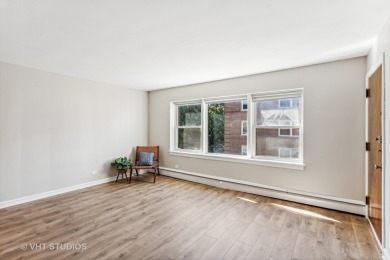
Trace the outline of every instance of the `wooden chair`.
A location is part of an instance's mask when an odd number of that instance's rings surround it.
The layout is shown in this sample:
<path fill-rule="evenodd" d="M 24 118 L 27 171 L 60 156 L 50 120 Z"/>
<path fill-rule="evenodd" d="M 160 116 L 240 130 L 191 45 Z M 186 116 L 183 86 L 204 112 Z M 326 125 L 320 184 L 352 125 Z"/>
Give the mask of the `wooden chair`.
<path fill-rule="evenodd" d="M 156 181 L 156 174 L 160 174 L 159 165 L 159 146 L 137 146 L 136 149 L 136 157 L 135 164 L 130 167 L 130 172 L 129 183 L 131 183 L 132 175 L 133 170 L 135 170 L 137 175 L 138 175 L 138 170 L 143 169 L 150 170 L 154 170 L 154 184 Z M 143 152 L 154 153 L 153 164 L 154 165 L 139 165 L 140 153 Z"/>

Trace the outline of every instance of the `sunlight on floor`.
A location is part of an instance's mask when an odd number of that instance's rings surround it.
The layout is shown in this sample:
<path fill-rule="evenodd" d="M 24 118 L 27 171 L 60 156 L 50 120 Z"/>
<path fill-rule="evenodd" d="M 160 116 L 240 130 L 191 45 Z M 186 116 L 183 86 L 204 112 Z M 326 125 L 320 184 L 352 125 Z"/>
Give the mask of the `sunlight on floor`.
<path fill-rule="evenodd" d="M 239 199 L 249 202 L 253 203 L 257 203 L 257 202 L 252 200 L 240 197 L 236 197 Z"/>
<path fill-rule="evenodd" d="M 306 210 L 296 208 L 288 206 L 272 203 L 271 204 L 271 205 L 284 209 L 290 211 L 294 213 L 303 214 L 301 215 L 309 216 L 326 220 L 333 221 L 338 223 L 342 223 L 341 222 L 335 219 L 327 217 L 323 215 Z"/>

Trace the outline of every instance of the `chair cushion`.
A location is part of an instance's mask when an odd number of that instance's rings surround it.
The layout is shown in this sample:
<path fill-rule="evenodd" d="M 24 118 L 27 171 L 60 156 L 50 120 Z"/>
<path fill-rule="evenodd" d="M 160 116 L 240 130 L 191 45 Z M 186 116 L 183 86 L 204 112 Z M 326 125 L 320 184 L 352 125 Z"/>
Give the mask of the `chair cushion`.
<path fill-rule="evenodd" d="M 140 152 L 139 157 L 138 165 L 143 166 L 151 166 L 153 165 L 154 153 L 144 152 Z"/>

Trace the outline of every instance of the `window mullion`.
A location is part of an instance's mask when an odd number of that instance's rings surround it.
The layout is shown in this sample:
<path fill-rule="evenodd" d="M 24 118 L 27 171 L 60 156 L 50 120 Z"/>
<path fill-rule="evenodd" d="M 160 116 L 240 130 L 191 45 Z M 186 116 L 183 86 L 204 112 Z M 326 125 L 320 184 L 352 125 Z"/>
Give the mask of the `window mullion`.
<path fill-rule="evenodd" d="M 177 130 L 176 126 L 177 124 L 177 106 L 172 103 L 170 105 L 170 113 L 171 111 L 170 120 L 170 150 L 176 150 L 177 145 Z"/>
<path fill-rule="evenodd" d="M 207 153 L 208 149 L 208 107 L 205 101 L 202 101 L 202 110 L 201 108 L 202 114 L 202 129 L 201 133 L 202 145 L 202 153 L 205 154 Z"/>
<path fill-rule="evenodd" d="M 304 148 L 303 145 L 304 123 L 304 111 L 303 113 L 304 104 L 303 93 L 301 96 L 299 107 L 299 112 L 301 117 L 300 118 L 300 122 L 299 133 L 300 143 L 298 151 L 299 151 L 299 159 L 303 161 Z"/>
<path fill-rule="evenodd" d="M 253 104 L 251 95 L 248 95 L 247 98 L 247 123 L 248 121 L 247 128 L 247 156 L 248 158 L 252 158 L 255 153 L 254 152 L 254 148 L 256 147 L 255 140 L 253 137 L 254 132 L 255 133 L 253 126 L 255 125 L 254 116 L 254 104 Z"/>

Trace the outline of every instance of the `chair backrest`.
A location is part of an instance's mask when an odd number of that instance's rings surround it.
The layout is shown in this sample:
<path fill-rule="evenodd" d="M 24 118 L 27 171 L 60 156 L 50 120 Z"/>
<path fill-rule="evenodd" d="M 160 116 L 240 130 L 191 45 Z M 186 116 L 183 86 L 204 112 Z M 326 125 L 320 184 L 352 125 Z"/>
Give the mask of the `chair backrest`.
<path fill-rule="evenodd" d="M 139 161 L 139 156 L 140 152 L 153 152 L 154 154 L 154 161 L 159 161 L 159 146 L 137 146 L 136 149 L 136 162 Z"/>

